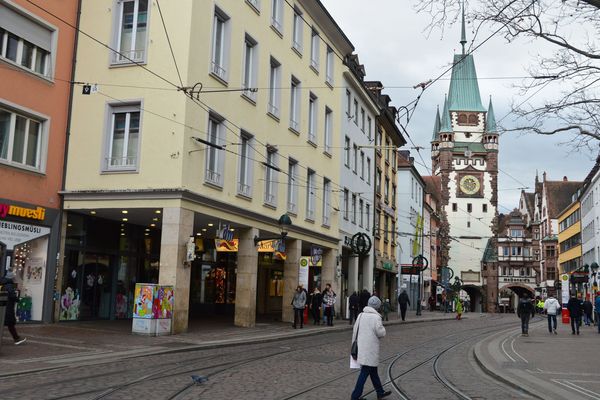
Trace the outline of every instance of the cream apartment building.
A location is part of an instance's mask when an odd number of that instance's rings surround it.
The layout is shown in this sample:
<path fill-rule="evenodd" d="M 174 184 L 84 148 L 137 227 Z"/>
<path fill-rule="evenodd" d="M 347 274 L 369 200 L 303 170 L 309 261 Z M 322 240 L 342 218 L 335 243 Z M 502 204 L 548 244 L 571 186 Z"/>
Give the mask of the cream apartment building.
<path fill-rule="evenodd" d="M 169 284 L 175 286 L 174 332 L 186 331 L 189 319 L 228 315 L 237 326 L 252 326 L 260 318 L 290 321 L 294 313 L 289 305 L 294 290 L 300 282 L 309 290 L 330 283 L 336 291 L 340 279 L 336 266 L 339 232 L 335 191 L 339 190 L 341 149 L 333 144 L 340 142 L 341 94 L 335 87 L 342 83 L 343 59 L 353 51 L 353 46 L 319 1 L 245 0 L 154 2 L 143 0 L 95 0 L 82 3 L 79 47 L 74 81 L 90 84 L 75 90 L 64 195 L 65 221 L 59 288 L 63 293 L 70 290 L 79 301 L 78 319 L 114 319 L 131 317 L 135 282 Z M 309 256 L 307 270 L 300 268 L 301 256 Z M 292 224 L 278 224 L 286 214 Z M 90 39 L 88 35 L 111 48 L 105 47 Z M 288 232 L 281 247 L 282 232 Z"/>

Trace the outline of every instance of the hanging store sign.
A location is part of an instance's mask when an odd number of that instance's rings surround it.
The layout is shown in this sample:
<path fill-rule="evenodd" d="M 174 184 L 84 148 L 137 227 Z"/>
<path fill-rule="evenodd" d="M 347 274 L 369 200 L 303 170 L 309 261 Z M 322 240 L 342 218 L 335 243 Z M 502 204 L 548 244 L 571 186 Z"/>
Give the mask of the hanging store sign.
<path fill-rule="evenodd" d="M 262 253 L 273 253 L 275 259 L 280 260 L 286 260 L 287 257 L 285 253 L 285 240 L 274 239 L 272 240 L 265 240 L 257 242 L 257 252 Z"/>
<path fill-rule="evenodd" d="M 391 271 L 393 270 L 393 263 L 391 262 L 383 262 L 383 269 Z"/>
<path fill-rule="evenodd" d="M 45 218 L 46 209 L 42 207 L 30 208 L 24 207 L 8 204 L 0 203 L 0 218 L 5 218 L 9 216 L 31 219 L 43 221 Z"/>
<path fill-rule="evenodd" d="M 50 234 L 51 229 L 46 227 L 11 222 L 1 221 L 0 224 L 0 242 L 7 246 L 7 250 L 12 250 L 16 245 L 27 242 L 40 237 L 45 236 Z"/>
<path fill-rule="evenodd" d="M 308 288 L 309 276 L 309 268 L 310 258 L 312 257 L 300 257 L 299 264 L 298 280 L 298 284 L 302 286 L 304 288 Z"/>
<path fill-rule="evenodd" d="M 220 239 L 215 239 L 215 247 L 217 252 L 238 252 L 238 239 L 234 239 L 229 241 L 228 240 Z"/>
<path fill-rule="evenodd" d="M 313 266 L 321 267 L 322 265 L 323 250 L 321 247 L 312 245 L 311 248 L 310 265 Z"/>

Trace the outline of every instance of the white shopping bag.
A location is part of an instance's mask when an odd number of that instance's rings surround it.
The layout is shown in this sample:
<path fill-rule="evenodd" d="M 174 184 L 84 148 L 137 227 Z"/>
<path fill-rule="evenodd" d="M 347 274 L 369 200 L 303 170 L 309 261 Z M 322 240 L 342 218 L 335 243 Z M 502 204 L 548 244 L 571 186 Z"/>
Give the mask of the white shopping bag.
<path fill-rule="evenodd" d="M 360 369 L 361 367 L 361 365 L 356 361 L 358 360 L 353 359 L 353 358 L 350 354 L 350 368 L 353 369 Z"/>

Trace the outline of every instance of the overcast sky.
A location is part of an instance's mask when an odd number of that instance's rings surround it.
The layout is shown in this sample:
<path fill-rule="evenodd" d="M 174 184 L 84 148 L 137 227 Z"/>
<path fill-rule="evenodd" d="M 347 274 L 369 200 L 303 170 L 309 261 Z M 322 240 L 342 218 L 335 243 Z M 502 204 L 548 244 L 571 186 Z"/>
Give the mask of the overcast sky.
<path fill-rule="evenodd" d="M 455 26 L 445 32 L 434 31 L 428 38 L 424 31 L 428 23 L 428 16 L 417 14 L 412 7 L 415 1 L 399 0 L 321 0 L 354 45 L 367 74 L 366 79 L 382 81 L 395 106 L 402 106 L 414 100 L 420 89 L 412 89 L 414 85 L 437 77 L 451 65 L 454 52 L 460 52 L 460 25 Z M 560 143 L 568 141 L 569 137 L 527 135 L 508 133 L 500 137 L 499 168 L 499 212 L 505 213 L 517 207 L 521 187 L 533 187 L 536 169 L 541 177 L 543 171 L 547 172 L 548 179 L 557 180 L 567 176 L 569 180 L 583 180 L 594 163 L 595 156 L 588 152 L 573 152 Z M 525 42 L 515 44 L 506 42 L 500 37 L 494 37 L 473 53 L 478 76 L 482 102 L 486 108 L 491 94 L 497 121 L 507 128 L 513 126 L 514 116 L 509 113 L 511 103 L 519 104 L 530 96 L 520 96 L 514 85 L 521 83 L 521 79 L 504 79 L 508 77 L 527 77 L 526 67 L 531 64 L 534 56 L 546 50 L 539 43 Z M 426 147 L 421 153 L 427 167 L 418 165 L 421 174 L 430 175 L 431 161 L 429 152 L 436 106 L 443 107 L 444 95 L 448 90 L 450 73 L 425 91 L 408 126 L 409 133 L 416 146 Z M 551 89 L 545 89 L 531 98 L 530 102 L 541 101 L 545 96 L 552 95 Z M 483 32 L 473 45 L 477 45 L 490 34 Z M 467 29 L 467 39 L 470 43 L 473 36 L 469 23 Z M 411 150 L 416 160 L 421 163 L 418 154 Z"/>

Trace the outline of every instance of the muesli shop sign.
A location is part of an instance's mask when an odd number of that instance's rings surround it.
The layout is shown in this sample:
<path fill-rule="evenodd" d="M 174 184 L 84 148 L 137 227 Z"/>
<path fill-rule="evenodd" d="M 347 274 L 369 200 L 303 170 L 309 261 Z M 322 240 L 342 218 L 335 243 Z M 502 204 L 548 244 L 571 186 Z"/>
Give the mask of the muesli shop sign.
<path fill-rule="evenodd" d="M 14 222 L 0 221 L 0 241 L 7 246 L 7 250 L 12 250 L 16 245 L 27 242 L 40 237 L 45 236 L 50 234 L 50 228 L 46 227 L 24 224 Z"/>

